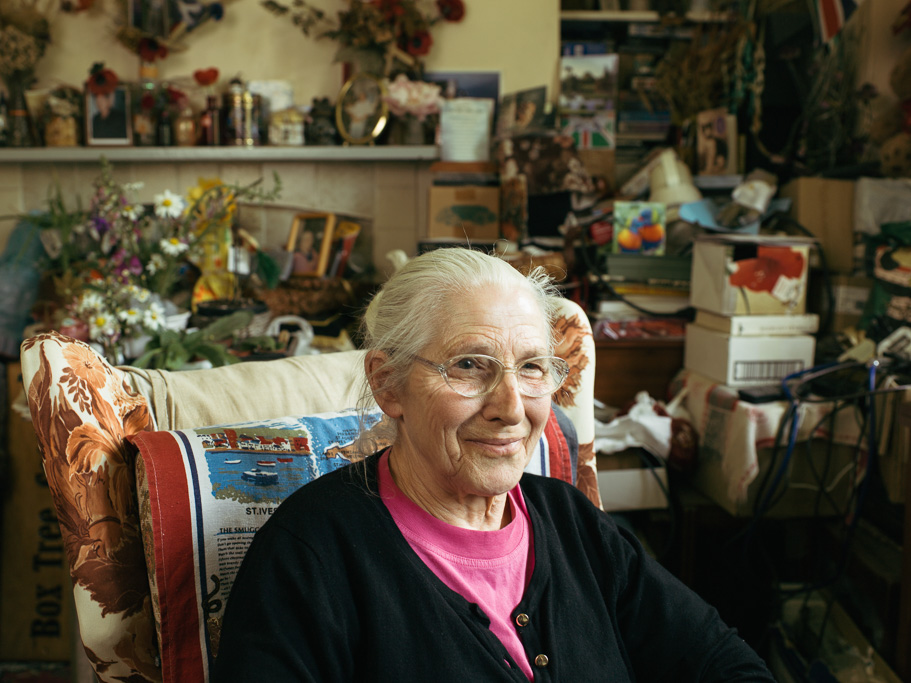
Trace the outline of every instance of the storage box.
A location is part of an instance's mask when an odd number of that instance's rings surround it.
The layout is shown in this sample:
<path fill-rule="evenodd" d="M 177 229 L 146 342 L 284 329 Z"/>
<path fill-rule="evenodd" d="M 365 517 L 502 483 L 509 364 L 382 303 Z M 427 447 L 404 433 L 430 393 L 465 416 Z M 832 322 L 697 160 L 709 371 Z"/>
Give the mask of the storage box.
<path fill-rule="evenodd" d="M 815 349 L 815 338 L 809 335 L 771 336 L 736 336 L 689 323 L 686 330 L 684 357 L 685 368 L 701 374 L 719 383 L 736 388 L 771 385 L 778 382 L 787 375 L 812 367 Z"/>
<path fill-rule="evenodd" d="M 790 182 L 781 189 L 780 195 L 791 200 L 790 216 L 814 235 L 823 251 L 828 269 L 836 273 L 851 274 L 855 269 L 854 192 L 854 181 L 809 177 L 803 177 Z"/>
<path fill-rule="evenodd" d="M 609 454 L 597 454 L 598 484 L 604 510 L 608 512 L 614 512 L 649 509 L 666 509 L 669 504 L 667 494 L 668 480 L 667 469 L 663 466 L 652 468 L 645 466 L 639 456 L 635 454 L 635 446 L 622 452 Z"/>
<path fill-rule="evenodd" d="M 495 240 L 499 238 L 499 187 L 493 186 L 461 185 L 463 186 L 431 186 L 430 191 L 428 231 L 428 237 L 448 237 Z"/>
<path fill-rule="evenodd" d="M 691 304 L 696 308 L 724 315 L 805 314 L 809 250 L 814 241 L 810 238 L 786 237 L 724 233 L 716 235 L 703 235 L 694 242 L 691 282 Z"/>
<path fill-rule="evenodd" d="M 827 439 L 811 439 L 797 444 L 773 497 L 774 501 L 762 516 L 769 518 L 807 518 L 817 516 L 838 516 L 848 509 L 852 495 L 854 478 L 851 469 L 855 453 L 854 447 L 837 443 L 830 446 Z M 752 517 L 755 513 L 758 498 L 767 494 L 775 473 L 769 471 L 782 465 L 787 443 L 779 445 L 777 458 L 773 459 L 773 447 L 757 448 L 758 475 L 748 487 L 745 499 L 734 502 L 729 496 L 730 476 L 725 470 L 723 461 L 718 459 L 700 459 L 691 479 L 692 486 L 711 499 L 733 516 Z M 819 493 L 819 477 L 825 475 L 826 493 Z M 767 482 L 764 490 L 760 492 L 763 480 Z"/>
<path fill-rule="evenodd" d="M 819 322 L 819 316 L 813 313 L 798 315 L 768 315 L 724 316 L 705 311 L 697 311 L 695 321 L 696 325 L 737 336 L 785 336 L 799 334 L 813 334 L 818 330 Z"/>
<path fill-rule="evenodd" d="M 873 288 L 874 280 L 865 276 L 831 275 L 827 281 L 832 290 L 832 300 L 828 332 L 836 332 L 858 325 L 862 317 L 866 303 Z M 828 311 L 829 305 L 826 289 L 826 282 L 820 273 L 814 273 L 810 278 L 808 307 L 822 316 Z"/>

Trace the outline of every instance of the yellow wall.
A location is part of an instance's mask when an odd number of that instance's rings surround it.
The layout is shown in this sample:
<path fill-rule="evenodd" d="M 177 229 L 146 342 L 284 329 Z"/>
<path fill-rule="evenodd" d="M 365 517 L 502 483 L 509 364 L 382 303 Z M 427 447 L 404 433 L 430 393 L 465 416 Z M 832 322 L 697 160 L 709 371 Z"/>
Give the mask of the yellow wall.
<path fill-rule="evenodd" d="M 273 16 L 261 6 L 259 0 L 224 0 L 226 12 L 223 21 L 205 25 L 187 39 L 188 50 L 172 54 L 160 64 L 160 78 L 190 80 L 193 70 L 215 66 L 221 71 L 220 84 L 238 74 L 244 79 L 283 79 L 293 83 L 296 104 L 309 105 L 314 96 L 327 96 L 334 100 L 341 83 L 341 66 L 332 63 L 336 44 L 328 39 L 318 40 L 302 35 L 287 18 Z M 556 82 L 559 41 L 559 0 L 466 0 L 466 16 L 460 24 L 438 24 L 433 29 L 434 44 L 426 64 L 428 70 L 500 70 L 503 93 L 541 85 L 553 86 Z M 139 61 L 112 37 L 120 0 L 96 0 L 96 7 L 88 14 L 56 16 L 52 28 L 53 45 L 38 66 L 39 88 L 65 83 L 81 87 L 94 61 L 103 61 L 125 81 L 137 78 Z M 332 13 L 348 4 L 343 0 L 316 0 L 314 4 Z M 421 0 L 431 7 L 431 0 Z"/>

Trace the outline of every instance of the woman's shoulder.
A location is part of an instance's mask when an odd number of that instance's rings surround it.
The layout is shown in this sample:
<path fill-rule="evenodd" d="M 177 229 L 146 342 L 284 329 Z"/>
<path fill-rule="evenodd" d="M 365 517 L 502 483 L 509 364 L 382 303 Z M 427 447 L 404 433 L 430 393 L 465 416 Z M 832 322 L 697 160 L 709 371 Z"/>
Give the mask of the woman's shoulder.
<path fill-rule="evenodd" d="M 379 499 L 375 460 L 372 456 L 367 459 L 342 466 L 303 485 L 280 503 L 272 515 L 272 521 L 278 524 L 299 528 L 301 519 L 319 519 L 323 522 L 327 522 L 332 518 L 348 518 L 357 514 L 357 510 L 371 505 L 371 498 Z"/>

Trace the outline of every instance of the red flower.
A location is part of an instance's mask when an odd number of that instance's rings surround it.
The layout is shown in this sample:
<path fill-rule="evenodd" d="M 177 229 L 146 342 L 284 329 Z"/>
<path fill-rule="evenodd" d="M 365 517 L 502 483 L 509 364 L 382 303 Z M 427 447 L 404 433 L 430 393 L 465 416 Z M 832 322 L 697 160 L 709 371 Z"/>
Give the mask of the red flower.
<path fill-rule="evenodd" d="M 181 102 L 187 96 L 184 92 L 172 86 L 168 86 L 166 93 L 168 102 L 172 104 L 177 104 Z"/>
<path fill-rule="evenodd" d="M 401 3 L 401 0 L 373 0 L 373 4 L 382 14 L 385 21 L 392 21 L 397 17 L 402 16 L 405 12 L 405 10 Z"/>
<path fill-rule="evenodd" d="M 168 54 L 168 48 L 156 39 L 151 37 L 145 37 L 139 40 L 138 49 L 139 55 L 144 62 L 153 62 L 157 59 L 164 59 Z"/>
<path fill-rule="evenodd" d="M 85 85 L 89 92 L 94 95 L 106 95 L 112 93 L 118 86 L 119 80 L 116 74 L 111 70 L 105 68 L 103 62 L 93 64 L 90 75 Z"/>
<path fill-rule="evenodd" d="M 193 76 L 196 82 L 201 86 L 208 86 L 213 84 L 217 81 L 219 74 L 219 70 L 213 67 L 208 69 L 202 69 L 194 71 Z"/>
<path fill-rule="evenodd" d="M 404 48 L 407 53 L 413 56 L 422 56 L 428 54 L 433 42 L 432 36 L 426 31 L 420 31 L 411 36 L 407 37 Z"/>
<path fill-rule="evenodd" d="M 144 93 L 140 100 L 140 105 L 142 109 L 146 110 L 150 110 L 154 109 L 156 103 L 154 95 L 148 93 Z"/>
<path fill-rule="evenodd" d="M 444 20 L 452 22 L 458 22 L 462 20 L 464 16 L 465 10 L 464 4 L 462 0 L 435 0 L 440 14 Z"/>

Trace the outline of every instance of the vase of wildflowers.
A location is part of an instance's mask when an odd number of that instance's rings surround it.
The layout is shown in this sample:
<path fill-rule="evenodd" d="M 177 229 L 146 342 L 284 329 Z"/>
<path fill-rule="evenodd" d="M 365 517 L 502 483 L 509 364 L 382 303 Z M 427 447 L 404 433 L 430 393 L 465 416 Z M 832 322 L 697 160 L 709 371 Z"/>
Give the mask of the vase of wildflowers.
<path fill-rule="evenodd" d="M 261 189 L 259 181 L 247 186 L 227 185 L 216 179 L 201 180 L 183 196 L 166 189 L 155 195 L 152 205 L 145 205 L 136 199 L 141 183 L 118 183 L 105 159 L 87 211 L 68 211 L 58 195 L 51 203 L 52 210 L 45 217 L 41 235 L 58 297 L 64 302 L 63 311 L 68 329 L 83 329 L 88 341 L 97 343 L 112 362 L 136 357 L 130 344 L 188 317 L 187 312 L 195 284 L 209 263 L 227 257 L 218 249 L 230 241 L 238 201 L 260 201 L 277 197 L 281 187 L 277 175 L 273 190 Z"/>

